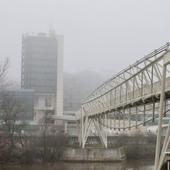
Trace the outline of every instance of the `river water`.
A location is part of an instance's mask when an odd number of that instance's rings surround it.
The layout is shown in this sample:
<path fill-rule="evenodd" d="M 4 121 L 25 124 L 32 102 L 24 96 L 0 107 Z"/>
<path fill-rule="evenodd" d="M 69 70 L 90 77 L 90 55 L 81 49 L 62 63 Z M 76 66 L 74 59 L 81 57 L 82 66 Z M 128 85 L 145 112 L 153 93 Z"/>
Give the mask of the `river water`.
<path fill-rule="evenodd" d="M 18 165 L 10 166 L 5 166 L 7 165 L 2 166 L 1 164 L 0 169 L 1 170 L 153 170 L 153 161 L 147 160 L 135 160 L 131 161 L 125 161 L 120 163 L 116 162 L 118 163 L 64 163 L 46 164 L 32 165 L 16 166 Z"/>

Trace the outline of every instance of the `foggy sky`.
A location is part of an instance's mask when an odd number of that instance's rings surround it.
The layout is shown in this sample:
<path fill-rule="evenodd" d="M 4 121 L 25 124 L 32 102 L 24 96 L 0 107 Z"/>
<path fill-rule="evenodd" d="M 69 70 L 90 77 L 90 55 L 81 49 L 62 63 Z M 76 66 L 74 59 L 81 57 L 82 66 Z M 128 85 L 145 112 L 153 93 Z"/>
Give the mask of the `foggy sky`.
<path fill-rule="evenodd" d="M 170 0 L 0 0 L 0 57 L 10 57 L 10 78 L 13 79 L 20 80 L 21 46 L 21 39 L 22 33 L 29 32 L 48 32 L 50 28 L 55 29 L 56 33 L 64 35 L 64 70 L 67 72 L 72 72 L 84 70 L 92 70 L 98 72 L 112 72 L 114 73 L 131 64 L 149 52 L 169 41 L 170 41 Z"/>

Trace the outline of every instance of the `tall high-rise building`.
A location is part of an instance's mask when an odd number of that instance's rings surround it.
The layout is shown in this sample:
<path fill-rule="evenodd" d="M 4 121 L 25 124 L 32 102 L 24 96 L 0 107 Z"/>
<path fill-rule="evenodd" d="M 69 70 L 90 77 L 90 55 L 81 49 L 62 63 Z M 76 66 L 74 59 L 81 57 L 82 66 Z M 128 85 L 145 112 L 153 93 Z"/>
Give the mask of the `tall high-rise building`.
<path fill-rule="evenodd" d="M 24 34 L 22 37 L 22 57 L 21 80 L 21 87 L 24 89 L 33 89 L 35 93 L 34 100 L 34 104 L 35 118 L 39 120 L 43 118 L 46 114 L 52 114 L 63 115 L 63 43 L 64 39 L 62 35 L 57 35 L 52 31 L 48 34 L 43 33 L 33 34 Z"/>

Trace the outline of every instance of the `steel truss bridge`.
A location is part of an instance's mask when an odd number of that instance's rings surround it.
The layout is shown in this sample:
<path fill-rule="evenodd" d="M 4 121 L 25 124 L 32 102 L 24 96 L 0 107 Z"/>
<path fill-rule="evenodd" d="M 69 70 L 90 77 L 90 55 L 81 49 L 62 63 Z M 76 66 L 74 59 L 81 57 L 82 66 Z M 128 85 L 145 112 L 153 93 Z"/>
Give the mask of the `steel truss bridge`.
<path fill-rule="evenodd" d="M 140 126 L 144 126 L 149 122 L 154 124 L 154 122 L 159 120 L 158 125 L 157 144 L 155 162 L 155 170 L 161 169 L 160 168 L 165 159 L 165 156 L 169 147 L 170 139 L 170 126 L 168 129 L 165 138 L 163 147 L 160 146 L 161 138 L 162 120 L 166 113 L 169 109 L 170 101 L 170 66 L 169 68 L 170 60 L 170 43 L 168 43 L 163 46 L 155 50 L 151 53 L 142 58 L 118 73 L 94 90 L 86 99 L 82 104 L 81 109 L 80 127 L 81 131 L 79 139 L 81 145 L 84 149 L 88 136 L 95 133 L 99 136 L 101 141 L 103 145 L 107 148 L 107 138 L 109 129 L 120 131 L 129 131 Z"/>

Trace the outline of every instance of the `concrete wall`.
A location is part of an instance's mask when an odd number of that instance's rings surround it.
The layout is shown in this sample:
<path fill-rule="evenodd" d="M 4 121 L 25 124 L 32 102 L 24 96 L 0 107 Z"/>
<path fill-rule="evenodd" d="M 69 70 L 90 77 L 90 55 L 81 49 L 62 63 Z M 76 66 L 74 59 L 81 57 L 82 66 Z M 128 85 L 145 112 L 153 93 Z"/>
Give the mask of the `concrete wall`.
<path fill-rule="evenodd" d="M 100 148 L 87 148 L 83 149 L 79 148 L 67 148 L 64 152 L 64 160 L 69 161 L 121 161 L 125 159 L 126 159 L 125 151 L 123 147 L 118 147 L 120 148 L 112 148 L 108 149 Z"/>

